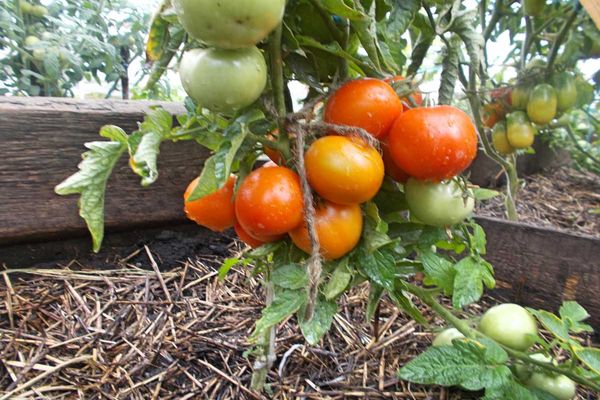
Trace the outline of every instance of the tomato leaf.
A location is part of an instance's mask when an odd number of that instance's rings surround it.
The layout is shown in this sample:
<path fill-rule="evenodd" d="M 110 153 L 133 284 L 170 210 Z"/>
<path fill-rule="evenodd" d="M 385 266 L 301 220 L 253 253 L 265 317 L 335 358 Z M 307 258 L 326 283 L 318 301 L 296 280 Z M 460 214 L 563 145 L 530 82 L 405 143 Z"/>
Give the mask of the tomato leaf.
<path fill-rule="evenodd" d="M 475 199 L 479 201 L 483 201 L 491 199 L 501 195 L 501 193 L 497 191 L 489 189 L 481 188 L 474 188 L 473 191 Z"/>
<path fill-rule="evenodd" d="M 127 148 L 127 135 L 121 128 L 114 126 L 104 126 L 100 131 L 100 135 L 111 140 L 107 142 L 92 142 L 84 144 L 89 150 L 82 155 L 83 160 L 78 166 L 79 171 L 74 174 L 55 187 L 55 192 L 60 195 L 80 194 L 79 205 L 80 215 L 85 221 L 92 238 L 94 252 L 99 252 L 104 234 L 104 206 L 106 186 L 109 178 L 115 165 Z"/>
<path fill-rule="evenodd" d="M 362 246 L 358 252 L 358 258 L 355 263 L 355 264 L 360 266 L 365 275 L 373 282 L 391 292 L 394 290 L 394 281 L 396 277 L 395 272 L 395 258 L 392 250 L 386 249 L 380 249 L 373 252 L 370 252 Z"/>
<path fill-rule="evenodd" d="M 575 351 L 577 358 L 581 361 L 597 375 L 600 375 L 600 348 L 586 347 L 581 348 L 576 348 Z"/>
<path fill-rule="evenodd" d="M 392 2 L 392 9 L 387 20 L 382 22 L 387 24 L 380 31 L 386 40 L 379 45 L 389 47 L 389 51 L 397 67 L 402 67 L 405 63 L 406 59 L 403 50 L 406 46 L 406 42 L 402 37 L 407 30 L 419 9 L 421 5 L 419 0 L 406 0 L 399 2 Z"/>
<path fill-rule="evenodd" d="M 370 287 L 367 307 L 366 312 L 366 320 L 368 321 L 372 319 L 375 313 L 375 311 L 384 292 L 384 288 L 372 282 L 370 282 Z"/>
<path fill-rule="evenodd" d="M 329 329 L 332 323 L 338 308 L 336 303 L 333 301 L 326 301 L 322 298 L 317 301 L 312 319 L 309 321 L 304 321 L 304 307 L 298 314 L 298 318 L 300 322 L 300 328 L 305 338 L 310 345 L 317 345 L 322 338 Z"/>
<path fill-rule="evenodd" d="M 418 323 L 424 325 L 428 324 L 427 320 L 419 310 L 413 303 L 409 297 L 403 292 L 402 287 L 403 285 L 399 284 L 394 292 L 389 292 L 390 297 L 396 304 L 399 307 Z"/>
<path fill-rule="evenodd" d="M 308 283 L 308 276 L 305 269 L 296 264 L 287 264 L 273 269 L 271 277 L 273 284 L 286 289 L 299 289 L 307 287 Z"/>
<path fill-rule="evenodd" d="M 450 46 L 444 46 L 444 57 L 442 62 L 443 68 L 441 75 L 438 100 L 438 104 L 445 104 L 447 105 L 452 104 L 456 83 L 458 75 L 460 48 L 459 38 L 453 35 L 450 40 Z"/>
<path fill-rule="evenodd" d="M 307 295 L 305 290 L 284 290 L 282 291 L 277 291 L 274 299 L 271 305 L 263 309 L 261 318 L 256 323 L 255 330 L 249 338 L 249 342 L 255 343 L 266 330 L 282 321 L 289 316 L 293 314 L 301 308 L 306 302 Z"/>
<path fill-rule="evenodd" d="M 335 298 L 341 294 L 347 288 L 350 283 L 352 279 L 353 275 L 349 268 L 348 263 L 348 258 L 344 258 L 338 264 L 334 270 L 329 280 L 324 289 L 324 295 L 327 300 L 331 300 Z"/>
<path fill-rule="evenodd" d="M 164 0 L 159 8 L 154 15 L 152 19 L 146 45 L 146 62 L 153 62 L 159 60 L 168 44 L 169 37 L 169 27 L 170 23 L 164 19 L 161 14 L 165 10 L 170 6 L 170 0 Z"/>
<path fill-rule="evenodd" d="M 218 276 L 219 280 L 223 280 L 231 269 L 233 267 L 242 261 L 237 257 L 233 257 L 225 259 L 218 272 Z"/>
<path fill-rule="evenodd" d="M 529 308 L 528 309 L 539 321 L 542 325 L 556 337 L 564 341 L 570 341 L 569 332 L 567 323 L 558 317 L 554 314 L 544 310 L 537 310 Z"/>
<path fill-rule="evenodd" d="M 366 15 L 359 11 L 350 7 L 342 0 L 323 0 L 321 3 L 327 10 L 333 14 L 352 20 L 361 20 L 368 19 Z"/>
<path fill-rule="evenodd" d="M 419 28 L 420 32 L 416 40 L 413 44 L 413 50 L 411 56 L 411 63 L 407 70 L 407 75 L 413 75 L 418 71 L 422 64 L 428 51 L 432 44 L 435 37 L 435 33 L 426 17 L 417 13 L 415 15 L 414 22 L 415 26 Z"/>
<path fill-rule="evenodd" d="M 490 388 L 486 388 L 485 395 L 481 400 L 512 400 L 516 399 L 523 400 L 539 400 L 537 396 L 526 387 L 521 384 L 514 379 L 510 379 L 500 386 Z"/>
<path fill-rule="evenodd" d="M 430 250 L 432 249 L 427 248 L 422 250 L 418 254 L 423 265 L 425 276 L 431 283 L 441 288 L 447 296 L 453 293 L 454 286 L 454 282 L 456 271 L 452 262 Z"/>
<path fill-rule="evenodd" d="M 489 352 L 485 346 L 472 340 L 453 340 L 453 346 L 430 347 L 427 351 L 411 361 L 399 371 L 399 377 L 408 381 L 421 384 L 434 384 L 446 386 L 455 386 L 459 385 L 469 390 L 479 390 L 485 388 L 496 388 L 502 386 L 512 378 L 511 370 L 504 364 L 508 358 L 506 353 L 500 355 L 495 351 Z"/>
<path fill-rule="evenodd" d="M 574 301 L 565 301 L 561 306 L 559 312 L 562 319 L 567 322 L 569 326 L 569 330 L 575 333 L 588 332 L 593 332 L 593 328 L 590 326 L 580 322 L 590 317 L 587 311 L 580 305 Z"/>

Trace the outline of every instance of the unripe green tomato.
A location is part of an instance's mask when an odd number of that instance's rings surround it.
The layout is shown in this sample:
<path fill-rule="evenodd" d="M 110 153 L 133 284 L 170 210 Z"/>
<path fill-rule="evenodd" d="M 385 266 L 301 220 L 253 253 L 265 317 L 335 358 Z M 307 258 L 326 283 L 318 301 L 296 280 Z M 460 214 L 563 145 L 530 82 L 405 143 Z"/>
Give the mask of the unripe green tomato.
<path fill-rule="evenodd" d="M 506 129 L 506 121 L 499 121 L 494 125 L 492 133 L 492 142 L 495 148 L 500 154 L 504 155 L 511 154 L 515 150 L 510 144 L 508 140 Z"/>
<path fill-rule="evenodd" d="M 48 9 L 45 7 L 41 5 L 35 5 L 33 6 L 32 6 L 30 14 L 40 18 L 45 17 L 48 13 Z"/>
<path fill-rule="evenodd" d="M 545 84 L 539 84 L 534 87 L 530 93 L 527 108 L 527 113 L 531 121 L 540 125 L 544 125 L 550 122 L 555 117 L 557 109 L 557 103 L 558 101 L 556 91 L 551 85 L 543 83 Z"/>
<path fill-rule="evenodd" d="M 575 78 L 567 72 L 564 72 L 555 77 L 554 86 L 556 88 L 557 96 L 557 109 L 562 112 L 568 110 L 576 104 L 577 98 L 577 90 L 575 82 Z"/>
<path fill-rule="evenodd" d="M 25 38 L 24 43 L 26 47 L 32 47 L 39 43 L 40 41 L 40 39 L 36 36 L 30 35 Z"/>
<path fill-rule="evenodd" d="M 519 380 L 523 382 L 527 381 L 531 377 L 533 373 L 530 368 L 530 367 L 524 364 L 520 363 L 515 365 L 515 374 Z M 552 362 L 552 358 L 540 353 L 535 353 L 537 354 L 530 355 L 530 358 L 539 361 L 544 362 L 549 364 Z"/>
<path fill-rule="evenodd" d="M 466 199 L 463 195 L 463 191 L 455 181 L 437 182 L 431 182 L 418 180 L 410 177 L 405 186 L 405 195 L 411 215 L 415 217 L 424 224 L 443 227 L 452 225 L 462 221 L 470 216 L 474 207 L 474 194 L 469 189 Z"/>
<path fill-rule="evenodd" d="M 193 49 L 185 53 L 182 57 L 179 69 L 182 84 L 187 94 L 201 106 L 217 112 L 231 112 L 249 105 L 258 99 L 265 87 L 267 79 L 267 67 L 263 56 L 259 49 L 254 47 L 235 50 L 215 49 Z"/>
<path fill-rule="evenodd" d="M 455 328 L 449 328 L 440 332 L 436 337 L 432 343 L 433 347 L 446 346 L 452 346 L 452 341 L 455 339 L 466 338 L 463 334 Z"/>
<path fill-rule="evenodd" d="M 558 400 L 568 400 L 573 399 L 576 395 L 576 383 L 565 375 L 559 375 L 555 376 L 543 373 L 544 372 L 534 372 L 531 377 L 526 383 L 529 387 L 538 389 L 551 395 Z"/>
<path fill-rule="evenodd" d="M 51 40 L 55 37 L 54 36 L 51 32 L 45 31 L 41 34 L 41 39 L 47 41 Z"/>
<path fill-rule="evenodd" d="M 522 3 L 523 11 L 524 15 L 529 16 L 537 16 L 541 14 L 544 9 L 546 1 L 544 0 L 523 0 Z"/>
<path fill-rule="evenodd" d="M 494 306 L 486 311 L 482 317 L 479 324 L 479 330 L 489 337 L 504 345 L 516 350 L 525 351 L 533 344 L 538 333 L 537 323 L 533 316 L 524 308 L 516 304 L 507 303 Z"/>
<path fill-rule="evenodd" d="M 46 55 L 46 50 L 42 48 L 37 48 L 33 50 L 32 55 L 33 53 L 33 58 L 38 61 L 42 61 L 45 59 Z"/>
<path fill-rule="evenodd" d="M 22 13 L 26 14 L 30 14 L 32 10 L 32 4 L 26 1 L 22 0 L 19 3 L 20 9 Z"/>
<path fill-rule="evenodd" d="M 212 46 L 228 49 L 240 48 L 253 46 L 268 36 L 270 32 L 278 26 L 283 18 L 285 6 L 285 0 L 174 0 L 173 5 L 181 23 L 186 31 L 194 38 Z"/>
<path fill-rule="evenodd" d="M 534 143 L 536 131 L 523 111 L 515 111 L 507 115 L 506 122 L 506 133 L 508 142 L 514 149 L 524 149 L 529 147 Z"/>
<path fill-rule="evenodd" d="M 57 51 L 59 51 L 58 58 L 59 56 L 59 61 L 63 64 L 68 64 L 70 61 L 70 55 L 69 51 L 65 48 L 62 48 L 62 47 Z"/>
<path fill-rule="evenodd" d="M 529 87 L 523 85 L 519 85 L 512 90 L 511 95 L 511 101 L 513 109 L 522 110 L 526 110 L 529 97 Z"/>

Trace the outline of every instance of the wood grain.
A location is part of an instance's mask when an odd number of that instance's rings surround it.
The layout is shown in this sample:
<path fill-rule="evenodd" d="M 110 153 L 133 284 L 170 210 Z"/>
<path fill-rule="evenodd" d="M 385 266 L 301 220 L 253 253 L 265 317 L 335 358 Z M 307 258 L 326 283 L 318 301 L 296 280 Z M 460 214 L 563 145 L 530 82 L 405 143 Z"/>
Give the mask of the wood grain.
<path fill-rule="evenodd" d="M 84 234 L 86 230 L 83 220 L 78 215 L 77 196 L 57 196 L 53 190 L 54 186 L 76 171 L 86 141 L 106 140 L 98 135 L 99 128 L 107 123 L 120 126 L 128 132 L 135 130 L 145 111 L 152 105 L 160 105 L 175 114 L 184 112 L 183 106 L 173 103 L 127 101 L 97 101 L 50 98 L 30 98 L 10 97 L 0 99 L 0 228 L 0 244 L 14 243 L 39 239 L 58 238 Z M 198 146 L 191 146 L 187 143 L 164 143 L 159 160 L 159 178 L 150 188 L 141 188 L 139 178 L 128 168 L 126 157 L 121 160 L 109 181 L 106 198 L 106 225 L 108 229 L 128 227 L 155 226 L 164 223 L 184 220 L 182 209 L 182 194 L 188 182 L 198 175 L 207 154 Z"/>

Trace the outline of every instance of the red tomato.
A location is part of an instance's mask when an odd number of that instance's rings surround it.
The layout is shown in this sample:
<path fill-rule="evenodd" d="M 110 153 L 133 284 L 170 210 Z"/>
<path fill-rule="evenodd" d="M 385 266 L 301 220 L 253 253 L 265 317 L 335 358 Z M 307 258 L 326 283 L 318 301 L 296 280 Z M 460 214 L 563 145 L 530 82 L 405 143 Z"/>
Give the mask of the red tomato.
<path fill-rule="evenodd" d="M 348 82 L 338 89 L 329 99 L 325 107 L 324 120 L 329 123 L 340 125 L 356 126 L 364 129 L 375 137 L 383 137 L 387 134 L 394 121 L 402 112 L 402 104 L 391 85 L 381 80 L 370 78 L 363 78 Z"/>
<path fill-rule="evenodd" d="M 252 248 L 256 248 L 261 246 L 266 243 L 271 242 L 279 240 L 284 236 L 280 235 L 258 239 L 255 238 L 246 232 L 241 225 L 237 222 L 235 222 L 234 227 L 236 233 L 238 237 L 241 241 L 245 243 Z"/>
<path fill-rule="evenodd" d="M 423 102 L 422 92 L 416 91 L 406 97 L 402 97 L 401 101 L 403 105 L 403 111 L 407 111 L 408 109 L 413 108 L 410 99 L 412 99 L 417 106 L 421 106 Z M 385 82 L 391 83 L 404 80 L 404 77 L 400 76 L 393 77 L 385 78 Z"/>
<path fill-rule="evenodd" d="M 235 211 L 238 222 L 247 233 L 257 239 L 262 239 L 286 233 L 297 226 L 302 222 L 303 206 L 302 192 L 299 177 L 295 172 L 285 167 L 274 166 L 266 168 L 260 168 L 249 174 L 239 187 L 235 201 Z"/>
<path fill-rule="evenodd" d="M 499 87 L 492 90 L 490 95 L 493 102 L 498 101 L 499 101 L 505 105 L 511 106 L 512 104 L 512 88 L 510 87 Z"/>
<path fill-rule="evenodd" d="M 197 185 L 199 178 L 194 179 L 188 186 L 184 194 L 184 210 L 188 218 L 200 225 L 204 226 L 214 231 L 223 231 L 233 226 L 235 220 L 235 216 L 233 198 L 233 191 L 236 178 L 232 176 L 228 180 L 223 187 L 211 194 L 194 201 L 188 202 L 187 200 Z"/>
<path fill-rule="evenodd" d="M 495 124 L 504 118 L 506 114 L 506 110 L 501 103 L 489 103 L 484 106 L 482 112 L 482 121 L 485 126 L 489 128 L 493 128 Z"/>
<path fill-rule="evenodd" d="M 308 180 L 311 186 L 319 195 L 328 200 L 340 204 L 358 204 L 369 200 L 375 196 L 383 182 L 384 174 L 384 167 L 382 158 L 376 149 L 357 138 L 338 136 L 325 136 L 312 143 L 305 155 L 305 167 Z"/>
<path fill-rule="evenodd" d="M 315 223 L 318 239 L 319 237 L 321 255 L 327 260 L 331 260 L 339 258 L 351 251 L 357 244 L 360 239 L 363 223 L 363 219 L 360 206 L 356 204 L 350 205 L 340 205 L 329 202 L 324 202 L 316 208 L 315 219 Z M 295 245 L 307 253 L 311 254 L 311 245 L 306 225 L 304 223 L 289 232 L 291 238 Z"/>
<path fill-rule="evenodd" d="M 382 157 L 385 169 L 385 173 L 389 176 L 394 180 L 401 183 L 405 183 L 410 176 L 395 163 L 392 157 L 391 153 L 389 149 L 389 145 L 387 140 L 381 140 Z"/>
<path fill-rule="evenodd" d="M 450 178 L 458 174 L 468 167 L 476 156 L 477 148 L 477 134 L 475 126 L 467 114 L 455 107 L 443 105 L 444 106 L 415 108 L 403 113 L 395 122 L 391 130 L 388 141 L 392 157 L 396 164 L 411 176 L 423 180 L 431 180 L 438 181 Z"/>

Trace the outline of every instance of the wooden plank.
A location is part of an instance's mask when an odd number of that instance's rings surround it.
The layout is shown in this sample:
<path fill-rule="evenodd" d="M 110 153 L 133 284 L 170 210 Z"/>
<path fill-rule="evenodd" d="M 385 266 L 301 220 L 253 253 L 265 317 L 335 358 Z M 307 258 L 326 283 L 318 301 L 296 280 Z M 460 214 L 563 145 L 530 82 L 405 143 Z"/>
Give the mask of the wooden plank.
<path fill-rule="evenodd" d="M 487 252 L 486 259 L 494 265 L 498 288 L 493 293 L 498 297 L 524 305 L 557 311 L 563 300 L 575 300 L 585 307 L 592 316 L 590 321 L 596 328 L 600 328 L 600 297 L 597 292 L 600 287 L 600 240 L 592 237 L 569 234 L 555 230 L 490 218 L 478 217 L 477 221 L 485 230 L 487 237 Z"/>
<path fill-rule="evenodd" d="M 105 140 L 98 135 L 99 128 L 106 124 L 115 124 L 130 132 L 136 129 L 138 121 L 142 120 L 144 112 L 150 105 L 160 105 L 173 113 L 184 113 L 184 107 L 175 103 L 130 101 L 95 101 L 54 98 L 36 98 L 6 97 L 0 99 L 0 204 L 0 244 L 4 244 L 85 234 L 85 226 L 77 211 L 77 196 L 58 196 L 53 191 L 54 186 L 76 171 L 86 141 Z M 182 194 L 187 184 L 199 173 L 207 154 L 200 146 L 191 146 L 187 143 L 164 143 L 159 160 L 160 177 L 150 188 L 141 188 L 139 179 L 128 167 L 126 157 L 119 163 L 109 181 L 106 199 L 106 225 L 109 230 L 126 227 L 130 228 L 183 221 Z"/>

